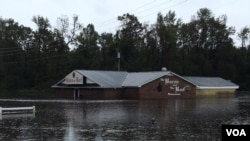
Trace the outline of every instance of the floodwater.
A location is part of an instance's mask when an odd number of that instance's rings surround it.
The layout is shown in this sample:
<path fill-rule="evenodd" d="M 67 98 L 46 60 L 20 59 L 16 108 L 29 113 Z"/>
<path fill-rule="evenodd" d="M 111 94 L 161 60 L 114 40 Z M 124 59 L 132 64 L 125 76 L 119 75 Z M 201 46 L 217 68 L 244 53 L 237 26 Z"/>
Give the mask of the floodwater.
<path fill-rule="evenodd" d="M 250 96 L 243 97 L 212 99 L 180 99 L 158 100 L 126 101 L 109 100 L 105 101 L 82 101 L 60 100 L 14 100 L 10 99 L 0 100 L 0 107 L 11 107 L 36 106 L 36 110 L 35 114 L 31 113 L 22 113 L 8 114 L 4 113 L 0 118 L 0 140 L 27 141 L 34 141 L 38 140 L 49 141 L 104 141 L 146 141 L 156 141 L 160 140 L 179 141 L 212 141 L 221 140 L 221 124 L 238 124 L 250 125 Z"/>

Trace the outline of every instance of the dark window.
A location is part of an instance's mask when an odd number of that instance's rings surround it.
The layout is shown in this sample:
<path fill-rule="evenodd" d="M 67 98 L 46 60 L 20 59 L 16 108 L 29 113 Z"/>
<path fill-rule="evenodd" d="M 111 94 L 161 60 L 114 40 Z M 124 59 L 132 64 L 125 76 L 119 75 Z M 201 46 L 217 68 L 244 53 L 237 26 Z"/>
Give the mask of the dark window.
<path fill-rule="evenodd" d="M 162 86 L 160 82 L 157 87 L 157 91 L 160 92 L 162 91 Z"/>
<path fill-rule="evenodd" d="M 84 78 L 83 76 L 83 84 L 86 85 L 86 81 L 87 81 L 85 76 Z"/>

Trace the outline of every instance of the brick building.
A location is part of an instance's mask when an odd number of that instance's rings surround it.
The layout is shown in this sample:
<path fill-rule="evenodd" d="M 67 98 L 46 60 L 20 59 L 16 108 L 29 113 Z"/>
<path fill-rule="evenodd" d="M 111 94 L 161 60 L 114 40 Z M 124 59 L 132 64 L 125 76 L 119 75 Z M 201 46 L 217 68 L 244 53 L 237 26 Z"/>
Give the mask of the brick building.
<path fill-rule="evenodd" d="M 170 71 L 142 72 L 133 72 L 133 73 L 122 71 L 107 71 L 85 70 L 74 70 L 53 86 L 51 87 L 56 89 L 56 93 L 60 98 L 75 99 L 158 99 L 181 98 L 193 98 L 207 96 L 230 96 L 234 94 L 236 89 L 238 89 L 239 86 L 231 82 L 218 77 L 183 77 L 176 74 Z"/>

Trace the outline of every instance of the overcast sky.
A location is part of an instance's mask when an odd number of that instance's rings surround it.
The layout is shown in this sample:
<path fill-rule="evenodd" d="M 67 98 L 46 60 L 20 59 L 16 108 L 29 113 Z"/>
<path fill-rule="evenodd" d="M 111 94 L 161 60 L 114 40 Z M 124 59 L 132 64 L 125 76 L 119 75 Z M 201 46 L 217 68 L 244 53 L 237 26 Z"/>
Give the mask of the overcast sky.
<path fill-rule="evenodd" d="M 104 32 L 110 32 L 114 31 L 118 28 L 119 24 L 117 20 L 117 16 L 120 16 L 125 13 L 129 13 L 133 14 L 138 17 L 140 22 L 145 23 L 154 24 L 156 21 L 157 12 L 161 12 L 164 16 L 169 10 L 176 11 L 177 18 L 181 18 L 185 22 L 189 22 L 192 16 L 197 14 L 195 13 L 201 8 L 209 8 L 213 13 L 215 17 L 217 17 L 226 14 L 228 18 L 227 26 L 234 26 L 238 32 L 239 30 L 245 26 L 250 26 L 250 0 L 0 0 L 0 17 L 5 19 L 6 18 L 11 18 L 20 24 L 34 28 L 35 28 L 35 24 L 31 20 L 33 16 L 39 15 L 48 18 L 52 26 L 55 27 L 57 18 L 63 15 L 67 15 L 70 19 L 74 14 L 78 15 L 81 23 L 85 26 L 90 23 L 94 24 L 95 28 L 99 33 Z"/>

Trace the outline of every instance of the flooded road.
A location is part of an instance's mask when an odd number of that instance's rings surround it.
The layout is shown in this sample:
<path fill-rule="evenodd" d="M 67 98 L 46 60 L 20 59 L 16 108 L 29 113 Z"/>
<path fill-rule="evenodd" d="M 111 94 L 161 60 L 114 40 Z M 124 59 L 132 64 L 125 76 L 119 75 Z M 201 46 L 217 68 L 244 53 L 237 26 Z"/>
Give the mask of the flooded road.
<path fill-rule="evenodd" d="M 36 106 L 36 112 L 34 116 L 32 113 L 19 114 L 3 114 L 0 121 L 0 140 L 28 141 L 39 140 L 49 141 L 52 140 L 76 141 L 80 140 L 109 141 L 149 140 L 156 141 L 160 140 L 179 141 L 198 141 L 202 140 L 206 141 L 217 140 L 221 140 L 221 124 L 250 124 L 250 97 L 210 99 L 177 99 L 163 100 L 123 101 L 81 101 L 59 100 L 0 100 L 0 107 L 11 107 Z"/>

